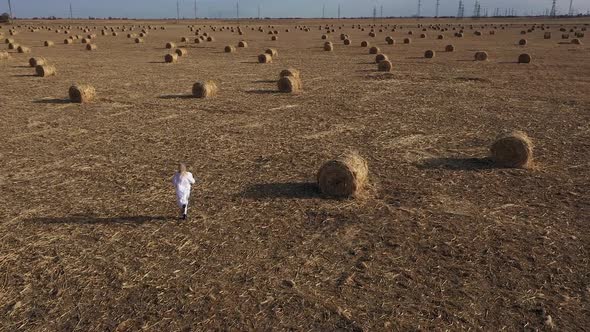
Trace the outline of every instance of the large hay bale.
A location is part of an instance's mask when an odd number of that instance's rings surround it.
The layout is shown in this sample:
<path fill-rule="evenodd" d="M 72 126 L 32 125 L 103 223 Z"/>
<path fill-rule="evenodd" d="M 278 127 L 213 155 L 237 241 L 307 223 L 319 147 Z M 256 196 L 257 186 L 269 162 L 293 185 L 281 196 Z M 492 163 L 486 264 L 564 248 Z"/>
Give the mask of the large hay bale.
<path fill-rule="evenodd" d="M 437 39 L 442 40 L 444 39 L 444 35 L 439 35 L 438 34 Z"/>
<path fill-rule="evenodd" d="M 74 40 L 69 38 L 68 38 L 64 40 L 64 44 L 73 44 Z"/>
<path fill-rule="evenodd" d="M 392 62 L 387 59 L 384 60 L 379 62 L 378 65 L 378 71 L 383 72 L 390 72 L 392 69 Z"/>
<path fill-rule="evenodd" d="M 5 44 L 9 44 L 13 43 L 11 44 L 15 43 L 15 40 L 11 38 L 6 38 L 5 40 Z"/>
<path fill-rule="evenodd" d="M 188 42 L 188 38 L 186 37 L 181 37 L 180 41 L 181 39 L 181 42 Z"/>
<path fill-rule="evenodd" d="M 479 51 L 475 53 L 474 57 L 475 61 L 487 61 L 488 59 L 488 53 L 484 51 Z"/>
<path fill-rule="evenodd" d="M 44 77 L 46 77 L 56 75 L 56 69 L 54 66 L 45 64 L 47 65 L 40 65 L 35 67 L 35 69 L 37 76 Z"/>
<path fill-rule="evenodd" d="M 54 42 L 52 41 L 45 41 L 44 44 L 45 47 L 50 47 L 54 46 Z"/>
<path fill-rule="evenodd" d="M 10 56 L 8 52 L 4 51 L 0 51 L 0 60 L 8 59 Z"/>
<path fill-rule="evenodd" d="M 141 38 L 136 38 L 135 41 L 135 43 L 139 44 L 144 42 L 145 41 Z"/>
<path fill-rule="evenodd" d="M 43 65 L 47 64 L 47 60 L 43 57 L 33 57 L 29 59 L 29 63 L 31 67 L 35 67 L 39 65 Z"/>
<path fill-rule="evenodd" d="M 245 41 L 241 41 L 238 43 L 238 47 L 243 48 L 247 48 L 248 46 L 247 42 Z"/>
<path fill-rule="evenodd" d="M 518 43 L 520 46 L 524 46 L 527 45 L 527 40 L 525 39 L 520 39 Z"/>
<path fill-rule="evenodd" d="M 218 88 L 215 82 L 211 81 L 198 81 L 200 82 L 196 82 L 193 86 L 192 93 L 194 97 L 199 98 L 210 98 L 216 96 L 218 91 Z"/>
<path fill-rule="evenodd" d="M 225 45 L 224 51 L 227 53 L 231 53 L 236 52 L 236 48 L 234 46 L 230 45 L 226 46 Z"/>
<path fill-rule="evenodd" d="M 571 40 L 571 44 L 580 45 L 583 43 L 579 40 L 581 39 L 576 38 Z"/>
<path fill-rule="evenodd" d="M 527 168 L 531 166 L 533 158 L 533 144 L 529 137 L 524 133 L 519 131 L 500 136 L 493 144 L 491 150 L 492 157 L 496 164 L 503 167 L 520 168 Z"/>
<path fill-rule="evenodd" d="M 167 44 L 166 42 L 165 48 L 167 49 L 171 49 L 176 48 L 176 44 L 172 42 L 168 42 Z"/>
<path fill-rule="evenodd" d="M 409 38 L 404 38 L 404 44 L 411 44 L 411 39 Z"/>
<path fill-rule="evenodd" d="M 300 71 L 296 69 L 292 68 L 288 68 L 281 71 L 279 75 L 280 78 L 284 77 L 289 76 L 299 79 L 300 79 Z"/>
<path fill-rule="evenodd" d="M 525 53 L 524 54 L 520 54 L 518 58 L 518 63 L 522 63 L 526 64 L 530 63 L 532 59 L 530 55 Z"/>
<path fill-rule="evenodd" d="M 377 54 L 375 58 L 375 63 L 380 63 L 381 61 L 388 60 L 388 59 L 387 55 L 383 54 L 379 53 L 381 54 Z"/>
<path fill-rule="evenodd" d="M 93 51 L 97 49 L 97 45 L 95 44 L 87 44 L 86 46 L 86 50 L 89 51 Z"/>
<path fill-rule="evenodd" d="M 380 49 L 378 47 L 374 46 L 369 49 L 369 54 L 373 54 L 374 55 L 380 53 Z"/>
<path fill-rule="evenodd" d="M 188 52 L 186 48 L 177 48 L 175 51 L 175 52 L 178 56 L 179 57 L 185 56 L 189 53 Z"/>
<path fill-rule="evenodd" d="M 362 41 L 361 43 L 361 47 L 368 47 L 369 45 L 370 44 L 366 41 Z"/>
<path fill-rule="evenodd" d="M 212 36 L 208 36 L 210 37 L 207 37 L 206 41 L 209 42 L 214 42 L 215 40 Z"/>
<path fill-rule="evenodd" d="M 366 161 L 356 153 L 353 152 L 344 154 L 333 160 L 328 161 L 322 165 L 317 175 L 317 182 L 320 190 L 324 195 L 338 197 L 353 197 L 357 196 L 361 193 L 367 182 L 368 176 L 368 166 Z"/>
<path fill-rule="evenodd" d="M 258 55 L 258 59 L 259 63 L 271 63 L 272 61 L 272 56 L 270 54 L 266 53 Z"/>
<path fill-rule="evenodd" d="M 332 42 L 325 42 L 324 45 L 324 51 L 329 51 L 329 52 L 333 51 L 334 48 Z"/>
<path fill-rule="evenodd" d="M 279 79 L 277 85 L 278 85 L 278 89 L 280 92 L 287 93 L 298 93 L 301 91 L 302 87 L 302 83 L 300 78 L 292 76 L 284 76 Z"/>
<path fill-rule="evenodd" d="M 69 88 L 69 97 L 72 102 L 79 103 L 86 103 L 91 102 L 95 98 L 96 94 L 95 88 L 89 85 L 83 85 L 75 84 Z"/>
<path fill-rule="evenodd" d="M 166 63 L 174 63 L 178 61 L 178 55 L 175 53 L 170 53 L 165 55 L 164 59 Z"/>
<path fill-rule="evenodd" d="M 9 43 L 8 45 L 8 49 L 11 50 L 15 50 L 19 48 L 20 46 L 19 44 L 13 43 Z"/>
<path fill-rule="evenodd" d="M 272 48 L 269 48 L 265 50 L 265 53 L 271 55 L 272 58 L 274 58 L 278 56 L 278 51 L 276 49 Z"/>
<path fill-rule="evenodd" d="M 273 35 L 271 38 L 272 41 L 275 41 L 279 38 L 275 35 Z"/>
<path fill-rule="evenodd" d="M 455 50 L 455 49 L 454 45 L 448 45 L 445 47 L 445 51 L 448 52 L 454 52 Z"/>
<path fill-rule="evenodd" d="M 436 53 L 435 52 L 434 50 L 427 50 L 426 52 L 425 50 L 424 57 L 427 58 L 434 58 Z"/>
<path fill-rule="evenodd" d="M 351 44 L 351 40 L 347 38 L 347 40 L 346 38 L 343 42 L 344 45 L 350 45 Z"/>
<path fill-rule="evenodd" d="M 22 54 L 26 54 L 31 52 L 31 49 L 27 47 L 21 46 L 20 45 L 17 49 L 17 52 Z"/>

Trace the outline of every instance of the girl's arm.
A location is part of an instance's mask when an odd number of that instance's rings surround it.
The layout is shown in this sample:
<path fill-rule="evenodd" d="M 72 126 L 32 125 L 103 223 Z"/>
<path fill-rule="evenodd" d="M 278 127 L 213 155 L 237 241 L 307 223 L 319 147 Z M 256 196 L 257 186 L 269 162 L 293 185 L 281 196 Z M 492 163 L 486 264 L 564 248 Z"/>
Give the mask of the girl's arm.
<path fill-rule="evenodd" d="M 189 181 L 191 184 L 195 184 L 196 181 L 195 180 L 192 174 L 193 173 L 190 173 L 189 180 Z"/>

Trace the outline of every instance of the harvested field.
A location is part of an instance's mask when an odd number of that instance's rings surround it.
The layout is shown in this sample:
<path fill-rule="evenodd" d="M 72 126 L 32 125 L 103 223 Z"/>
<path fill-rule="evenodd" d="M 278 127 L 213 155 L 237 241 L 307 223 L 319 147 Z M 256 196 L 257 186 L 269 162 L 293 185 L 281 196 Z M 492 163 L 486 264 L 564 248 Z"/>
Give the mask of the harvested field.
<path fill-rule="evenodd" d="M 32 51 L 23 55 L 0 45 L 11 57 L 0 60 L 3 82 L 0 87 L 0 331 L 79 331 L 293 330 L 297 331 L 540 330 L 582 331 L 590 328 L 590 47 L 583 36 L 579 45 L 561 39 L 560 27 L 578 32 L 590 22 L 579 18 L 568 20 L 419 20 L 422 25 L 438 24 L 449 31 L 419 29 L 415 20 L 381 20 L 375 28 L 376 37 L 369 39 L 371 20 L 289 20 L 241 21 L 243 35 L 224 27 L 235 27 L 234 21 L 75 21 L 20 21 L 14 41 Z M 353 199 L 326 198 L 317 190 L 316 175 L 323 163 L 354 149 L 368 164 L 368 181 L 361 196 Z M 529 169 L 496 167 L 489 157 L 492 143 L 503 132 L 524 131 L 534 144 L 534 165 Z M 171 179 L 179 162 L 186 162 L 196 179 L 187 221 L 179 221 Z M 300 69 L 304 89 L 296 95 L 277 91 L 278 74 L 287 67 Z M 55 37 L 57 29 L 76 35 L 98 34 L 90 41 L 100 47 L 89 53 L 80 42 L 44 47 L 44 41 Z M 97 97 L 90 103 L 70 103 L 67 90 L 75 81 L 94 86 Z M 188 50 L 174 65 L 164 63 L 165 44 L 182 36 L 192 37 L 174 46 Z M 381 73 L 361 40 L 367 40 L 389 58 L 393 70 Z M 219 90 L 215 98 L 191 98 L 194 82 L 214 80 Z M 59 74 L 38 78 L 28 62 L 31 57 L 43 57 Z M 535 60 L 525 65 L 516 63 L 524 48 L 516 43 L 534 23 L 538 28 L 526 34 L 526 52 Z M 333 52 L 325 52 L 322 26 L 334 24 Z M 211 42 L 194 44 L 190 24 L 213 37 Z M 270 63 L 260 64 L 256 58 L 271 46 L 279 53 Z M 134 34 L 151 25 L 141 44 L 126 37 L 135 24 Z M 244 40 L 249 47 L 224 54 L 223 47 Z M 473 61 L 476 51 L 487 51 L 489 61 Z M 342 32 L 351 38 L 351 45 L 334 42 Z M 269 30 L 282 32 L 276 41 L 270 41 Z M 437 57 L 424 59 L 424 50 L 433 50 Z M 51 27 L 30 32 L 29 25 Z M 447 44 L 454 44 L 455 52 L 444 52 Z M 553 32 L 553 39 L 543 39 L 547 31 Z M 389 45 L 386 35 L 399 42 Z M 456 37 L 462 25 L 463 37 Z"/>

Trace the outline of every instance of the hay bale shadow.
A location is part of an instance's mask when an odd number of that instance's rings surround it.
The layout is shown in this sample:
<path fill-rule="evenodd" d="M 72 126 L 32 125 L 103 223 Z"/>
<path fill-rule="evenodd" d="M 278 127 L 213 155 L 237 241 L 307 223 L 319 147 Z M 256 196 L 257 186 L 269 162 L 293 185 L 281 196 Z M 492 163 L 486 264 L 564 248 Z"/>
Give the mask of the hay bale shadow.
<path fill-rule="evenodd" d="M 307 182 L 285 182 L 283 183 L 275 183 L 255 184 L 250 186 L 240 194 L 241 196 L 253 199 L 276 199 L 280 198 L 303 199 L 308 199 L 320 197 L 319 189 L 315 183 Z"/>
<path fill-rule="evenodd" d="M 197 99 L 192 95 L 164 95 L 157 97 L 160 99 Z"/>
<path fill-rule="evenodd" d="M 431 158 L 427 159 L 417 166 L 422 169 L 435 169 L 458 170 L 481 170 L 497 168 L 492 159 L 488 158 L 468 158 L 444 157 L 442 158 Z"/>
<path fill-rule="evenodd" d="M 245 91 L 246 93 L 251 94 L 280 94 L 280 91 L 276 90 L 263 90 L 259 89 L 261 90 L 249 90 Z"/>
<path fill-rule="evenodd" d="M 43 104 L 66 104 L 71 103 L 71 100 L 69 99 L 65 99 L 56 98 L 52 99 L 45 99 L 35 100 L 34 103 Z"/>
<path fill-rule="evenodd" d="M 12 77 L 37 77 L 37 75 L 35 74 L 19 74 L 15 75 L 12 75 Z"/>
<path fill-rule="evenodd" d="M 90 215 L 72 215 L 74 216 L 56 217 L 43 217 L 26 219 L 25 222 L 44 224 L 113 224 L 117 223 L 122 224 L 143 224 L 149 222 L 158 222 L 175 219 L 171 217 L 161 216 L 128 216 L 106 217 L 98 217 Z"/>
<path fill-rule="evenodd" d="M 255 80 L 257 81 L 252 81 L 252 83 L 277 83 L 277 80 Z"/>

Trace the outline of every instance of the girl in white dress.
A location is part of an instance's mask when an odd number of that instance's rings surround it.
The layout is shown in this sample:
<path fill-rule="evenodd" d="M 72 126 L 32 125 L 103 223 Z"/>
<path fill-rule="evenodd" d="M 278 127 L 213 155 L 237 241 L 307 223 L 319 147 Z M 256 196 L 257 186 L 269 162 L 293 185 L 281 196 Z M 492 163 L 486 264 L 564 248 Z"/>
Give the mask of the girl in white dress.
<path fill-rule="evenodd" d="M 188 210 L 188 204 L 191 191 L 191 185 L 196 183 L 192 173 L 188 172 L 185 164 L 181 163 L 179 166 L 178 170 L 173 177 L 172 181 L 174 185 L 176 191 L 177 201 L 178 205 L 181 210 L 182 219 L 186 221 Z"/>

